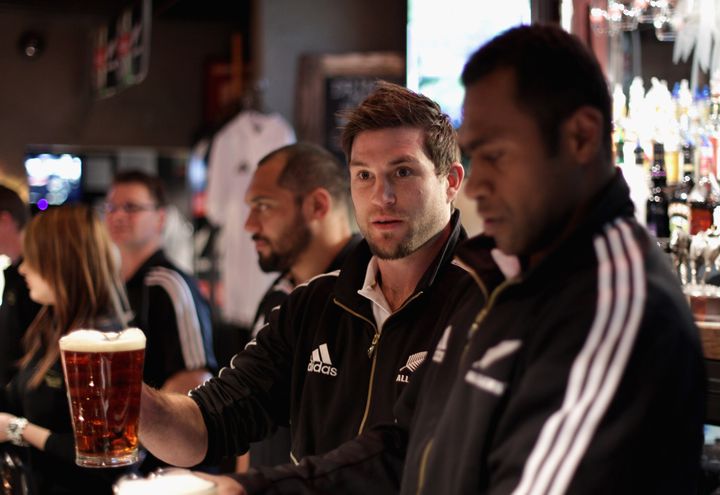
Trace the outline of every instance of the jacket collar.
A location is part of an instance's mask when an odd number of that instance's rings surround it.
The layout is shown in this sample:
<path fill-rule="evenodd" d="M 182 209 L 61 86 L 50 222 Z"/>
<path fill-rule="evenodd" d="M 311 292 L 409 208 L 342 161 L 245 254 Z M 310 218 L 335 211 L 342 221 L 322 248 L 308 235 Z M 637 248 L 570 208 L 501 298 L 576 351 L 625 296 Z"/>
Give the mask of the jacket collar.
<path fill-rule="evenodd" d="M 574 253 L 607 223 L 618 217 L 632 217 L 634 213 L 634 206 L 629 195 L 629 189 L 621 174 L 616 169 L 616 174 L 591 202 L 591 206 L 584 218 L 569 235 L 567 239 L 546 256 L 538 265 L 531 269 L 524 269 L 520 276 L 521 279 L 526 280 L 548 270 L 555 270 L 558 266 L 566 264 L 567 258 Z M 479 234 L 458 247 L 457 260 L 470 269 L 475 278 L 479 277 L 490 292 L 505 279 L 489 252 L 496 246 L 492 238 Z M 520 262 L 523 267 L 527 266 L 527 260 L 521 258 Z"/>
<path fill-rule="evenodd" d="M 126 286 L 142 285 L 147 271 L 152 267 L 159 265 L 167 265 L 169 262 L 163 250 L 159 249 L 146 259 L 143 263 L 135 272 L 130 279 L 126 282 Z"/>
<path fill-rule="evenodd" d="M 336 285 L 335 294 L 338 301 L 349 307 L 356 307 L 361 304 L 367 304 L 368 300 L 358 294 L 357 290 L 362 288 L 366 273 L 368 264 L 372 256 L 368 243 L 364 239 L 356 245 L 353 251 L 344 262 Z M 452 260 L 456 246 L 467 238 L 467 234 L 461 224 L 459 211 L 455 210 L 450 218 L 451 232 L 446 243 L 420 279 L 414 293 L 415 294 L 426 289 L 432 285 L 443 267 Z"/>
<path fill-rule="evenodd" d="M 341 269 L 347 258 L 349 257 L 350 253 L 357 249 L 358 245 L 363 241 L 361 234 L 353 234 L 349 240 L 333 260 L 326 271 L 329 272 Z"/>
<path fill-rule="evenodd" d="M 327 267 L 322 273 L 327 273 L 342 269 L 342 267 L 344 262 L 362 241 L 362 236 L 358 234 L 353 234 Z M 292 278 L 290 271 L 285 271 L 273 281 L 273 287 L 283 280 L 287 280 L 291 285 L 291 287 L 295 287 L 298 283 Z"/>

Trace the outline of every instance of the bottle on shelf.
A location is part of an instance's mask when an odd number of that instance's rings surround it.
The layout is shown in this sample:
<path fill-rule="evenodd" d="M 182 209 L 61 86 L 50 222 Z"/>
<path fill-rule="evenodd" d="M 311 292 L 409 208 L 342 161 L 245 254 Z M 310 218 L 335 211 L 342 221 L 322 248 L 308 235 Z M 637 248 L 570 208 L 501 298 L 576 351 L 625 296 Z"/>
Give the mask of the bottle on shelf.
<path fill-rule="evenodd" d="M 630 192 L 630 196 L 635 208 L 635 217 L 640 224 L 645 225 L 646 221 L 646 208 L 649 191 L 647 174 L 644 166 L 645 160 L 645 154 L 639 142 L 634 150 L 635 159 L 634 163 L 624 160 L 628 146 L 622 145 L 616 147 L 616 166 L 621 169 L 623 177 L 628 185 Z"/>
<path fill-rule="evenodd" d="M 718 144 L 718 139 L 720 136 L 720 82 L 717 71 L 711 77 L 710 83 L 709 114 L 706 123 L 706 133 L 712 147 L 713 155 L 710 171 L 710 175 L 718 176 L 718 159 L 719 155 Z"/>
<path fill-rule="evenodd" d="M 702 136 L 701 139 L 699 166 L 697 179 L 693 188 L 688 196 L 688 202 L 690 205 L 690 234 L 693 235 L 710 229 L 714 223 L 715 211 L 720 204 L 720 187 L 715 176 L 711 171 L 712 169 L 713 153 L 712 146 L 706 136 Z"/>
<path fill-rule="evenodd" d="M 648 230 L 660 239 L 669 237 L 668 199 L 665 192 L 665 188 L 667 184 L 664 157 L 664 147 L 662 143 L 656 142 L 653 147 L 653 162 L 651 168 L 651 179 L 652 185 L 649 196 L 647 200 L 646 223 Z"/>
<path fill-rule="evenodd" d="M 682 176 L 678 185 L 675 189 L 670 200 L 668 209 L 670 234 L 676 230 L 680 230 L 688 234 L 690 233 L 690 217 L 691 213 L 688 198 L 694 186 L 695 169 L 694 162 L 694 146 L 690 141 L 686 141 L 682 146 L 681 159 Z"/>

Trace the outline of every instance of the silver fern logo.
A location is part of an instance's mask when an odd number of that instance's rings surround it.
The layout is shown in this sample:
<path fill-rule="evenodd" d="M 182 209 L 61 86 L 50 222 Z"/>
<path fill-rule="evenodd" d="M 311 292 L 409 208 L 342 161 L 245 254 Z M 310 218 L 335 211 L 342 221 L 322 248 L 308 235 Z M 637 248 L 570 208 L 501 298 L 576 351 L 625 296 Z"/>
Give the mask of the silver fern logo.
<path fill-rule="evenodd" d="M 423 362 L 427 355 L 427 351 L 423 351 L 421 352 L 415 353 L 409 356 L 407 362 L 399 371 L 395 382 L 408 383 L 411 374 L 416 371 Z"/>

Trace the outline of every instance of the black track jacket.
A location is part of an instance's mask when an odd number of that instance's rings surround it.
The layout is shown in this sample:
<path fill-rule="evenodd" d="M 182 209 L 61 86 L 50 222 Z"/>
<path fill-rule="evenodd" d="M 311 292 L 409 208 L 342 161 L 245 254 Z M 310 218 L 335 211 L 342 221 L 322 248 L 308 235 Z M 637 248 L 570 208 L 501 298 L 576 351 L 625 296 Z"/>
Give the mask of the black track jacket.
<path fill-rule="evenodd" d="M 291 459 L 297 460 L 311 454 L 324 453 L 355 437 L 365 429 L 382 422 L 393 421 L 393 405 L 434 342 L 436 322 L 456 302 L 446 297 L 461 280 L 468 282 L 464 269 L 452 264 L 456 244 L 466 237 L 456 210 L 451 219 L 452 231 L 446 244 L 420 280 L 415 292 L 404 305 L 387 319 L 380 333 L 376 327 L 370 301 L 356 292 L 362 288 L 371 253 L 364 240 L 349 254 L 340 271 L 321 275 L 294 290 L 283 305 L 272 312 L 268 323 L 248 346 L 231 360 L 231 367 L 221 370 L 219 376 L 191 393 L 201 410 L 209 435 L 208 460 L 245 452 L 249 443 L 263 439 L 278 425 L 290 425 L 292 440 Z"/>
<path fill-rule="evenodd" d="M 458 259 L 469 268 L 477 282 L 446 327 L 444 333 L 395 409 L 398 422 L 374 429 L 325 456 L 307 458 L 302 464 L 237 476 L 249 493 L 342 493 L 463 494 L 665 494 L 695 494 L 703 434 L 705 376 L 698 332 L 678 282 L 666 257 L 646 230 L 635 222 L 627 186 L 619 174 L 597 198 L 585 220 L 566 241 L 534 267 L 507 281 L 490 257 L 491 239 L 475 237 L 458 250 Z"/>

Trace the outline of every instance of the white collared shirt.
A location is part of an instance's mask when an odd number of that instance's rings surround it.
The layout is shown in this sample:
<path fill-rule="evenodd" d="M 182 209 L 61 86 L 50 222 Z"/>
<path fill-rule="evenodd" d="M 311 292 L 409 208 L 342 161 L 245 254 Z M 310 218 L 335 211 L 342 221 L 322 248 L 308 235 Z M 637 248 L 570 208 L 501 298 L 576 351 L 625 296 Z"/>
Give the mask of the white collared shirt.
<path fill-rule="evenodd" d="M 368 299 L 372 302 L 373 314 L 378 331 L 381 332 L 384 324 L 388 317 L 393 313 L 377 281 L 378 267 L 377 257 L 373 255 L 368 264 L 365 279 L 363 283 L 363 287 L 356 292 L 362 296 Z"/>

